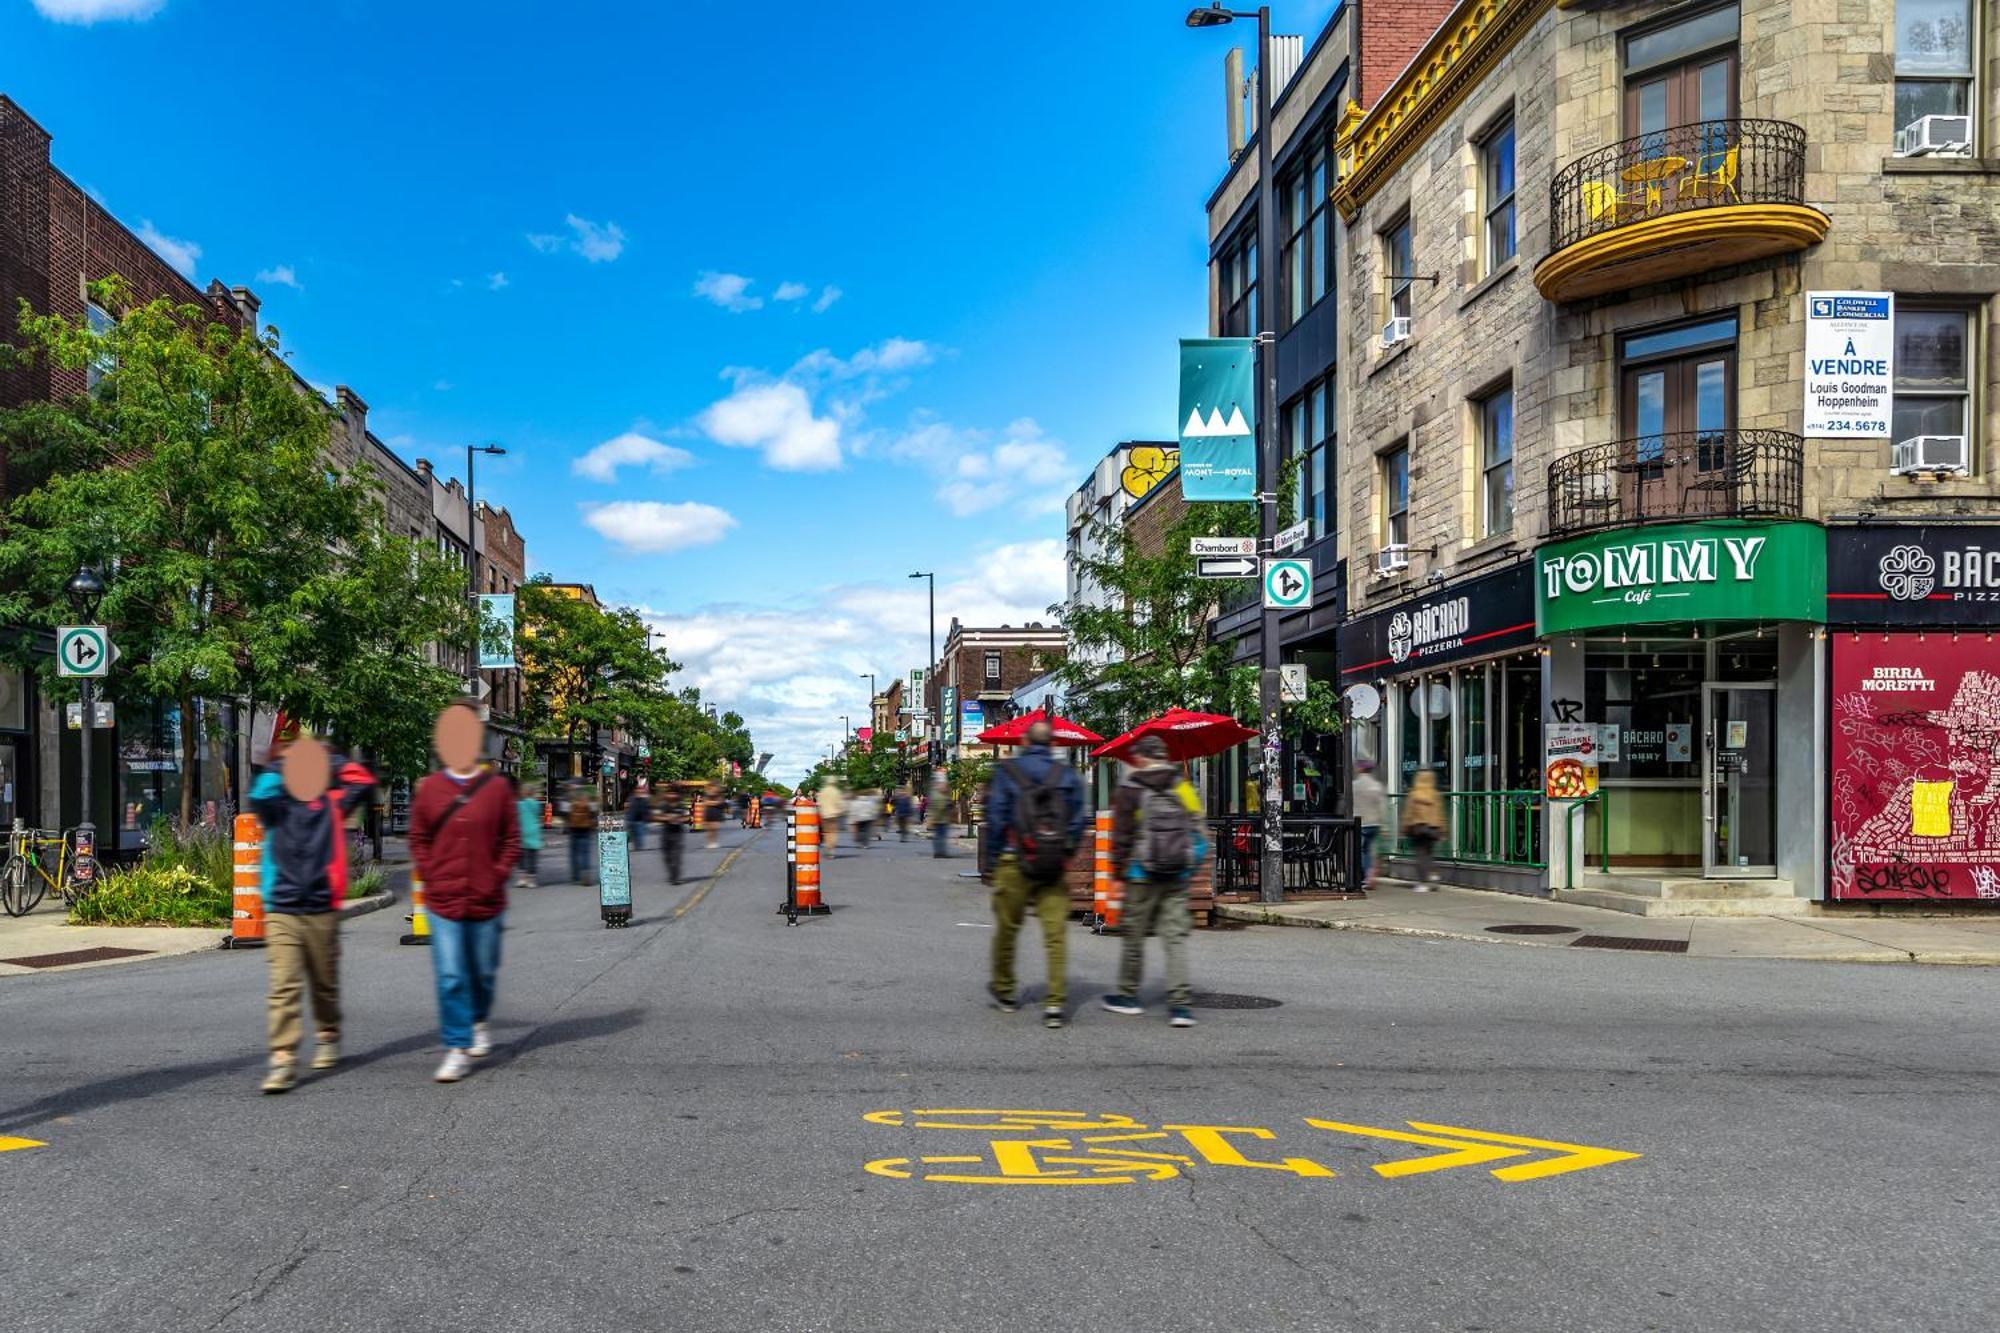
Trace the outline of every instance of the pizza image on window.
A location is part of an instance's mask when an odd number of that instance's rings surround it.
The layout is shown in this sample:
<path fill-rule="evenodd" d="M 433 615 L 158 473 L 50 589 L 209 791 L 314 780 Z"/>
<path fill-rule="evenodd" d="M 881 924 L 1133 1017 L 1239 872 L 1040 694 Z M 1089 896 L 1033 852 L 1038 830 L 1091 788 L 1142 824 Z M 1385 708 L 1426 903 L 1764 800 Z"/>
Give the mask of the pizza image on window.
<path fill-rule="evenodd" d="M 1550 765 L 1547 771 L 1546 785 L 1548 797 L 1552 799 L 1580 799 L 1590 794 L 1589 772 L 1583 763 L 1575 759 L 1561 759 Z"/>

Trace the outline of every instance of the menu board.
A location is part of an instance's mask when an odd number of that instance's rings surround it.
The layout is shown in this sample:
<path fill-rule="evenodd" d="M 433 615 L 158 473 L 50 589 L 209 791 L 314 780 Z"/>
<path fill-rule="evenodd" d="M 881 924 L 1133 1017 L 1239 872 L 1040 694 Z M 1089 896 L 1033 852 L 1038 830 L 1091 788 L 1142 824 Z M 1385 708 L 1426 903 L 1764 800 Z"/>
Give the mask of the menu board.
<path fill-rule="evenodd" d="M 606 910 L 629 911 L 632 901 L 630 888 L 628 838 L 623 818 L 608 818 L 601 824 L 597 834 L 599 875 L 600 907 Z"/>

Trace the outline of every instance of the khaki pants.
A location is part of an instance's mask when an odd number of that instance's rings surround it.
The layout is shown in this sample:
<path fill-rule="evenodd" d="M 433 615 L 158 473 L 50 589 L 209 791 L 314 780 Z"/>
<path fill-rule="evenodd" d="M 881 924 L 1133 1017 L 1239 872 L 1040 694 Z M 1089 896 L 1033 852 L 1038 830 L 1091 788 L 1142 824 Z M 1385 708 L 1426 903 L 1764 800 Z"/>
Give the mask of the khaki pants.
<path fill-rule="evenodd" d="M 341 1025 L 338 978 L 338 914 L 330 912 L 305 915 L 271 914 L 266 919 L 266 946 L 270 969 L 268 1008 L 269 1044 L 273 1057 L 294 1057 L 302 1039 L 302 999 L 309 980 L 315 1029 L 322 1039 L 337 1039 Z"/>
<path fill-rule="evenodd" d="M 1011 1002 L 1017 998 L 1015 959 L 1018 934 L 1031 904 L 1041 923 L 1049 979 L 1045 1007 L 1062 1008 L 1066 1001 L 1066 948 L 1070 898 L 1067 883 L 1061 879 L 1045 883 L 1030 881 L 1012 853 L 1003 855 L 995 869 L 992 902 L 996 925 L 991 958 L 991 992 L 997 997 Z"/>
<path fill-rule="evenodd" d="M 1163 946 L 1169 1003 L 1175 1007 L 1187 1007 L 1191 996 L 1188 977 L 1187 948 L 1192 926 L 1186 876 L 1163 881 L 1130 880 L 1125 883 L 1118 989 L 1120 997 L 1136 1000 L 1142 974 L 1145 938 L 1156 932 Z"/>

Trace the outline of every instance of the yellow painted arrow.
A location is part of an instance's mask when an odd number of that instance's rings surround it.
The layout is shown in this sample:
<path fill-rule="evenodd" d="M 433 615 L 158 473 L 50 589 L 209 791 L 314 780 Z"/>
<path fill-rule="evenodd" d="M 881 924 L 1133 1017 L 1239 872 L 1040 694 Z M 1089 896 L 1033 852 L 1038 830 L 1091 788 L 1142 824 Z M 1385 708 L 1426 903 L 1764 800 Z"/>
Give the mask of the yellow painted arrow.
<path fill-rule="evenodd" d="M 1560 1153 L 1565 1155 L 1535 1162 L 1494 1169 L 1492 1173 L 1497 1178 L 1512 1182 L 1540 1178 L 1637 1158 L 1642 1154 L 1575 1144 L 1416 1122 L 1406 1122 L 1418 1129 L 1500 1144 Z"/>
<path fill-rule="evenodd" d="M 43 1142 L 23 1138 L 0 1135 L 0 1152 L 46 1146 Z"/>
<path fill-rule="evenodd" d="M 1336 1132 L 1455 1150 L 1447 1153 L 1374 1165 L 1374 1170 L 1383 1177 L 1391 1178 L 1475 1164 L 1525 1154 L 1521 1148 L 1497 1146 L 1423 1134 L 1307 1118 L 1305 1122 L 1311 1126 Z"/>

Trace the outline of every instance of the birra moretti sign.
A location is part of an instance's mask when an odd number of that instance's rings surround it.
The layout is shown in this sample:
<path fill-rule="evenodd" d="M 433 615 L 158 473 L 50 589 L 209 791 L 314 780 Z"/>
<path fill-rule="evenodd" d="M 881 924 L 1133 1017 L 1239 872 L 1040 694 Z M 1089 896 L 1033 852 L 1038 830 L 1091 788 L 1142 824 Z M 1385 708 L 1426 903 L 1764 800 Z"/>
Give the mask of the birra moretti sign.
<path fill-rule="evenodd" d="M 1809 437 L 1856 439 L 1889 439 L 1891 428 L 1894 335 L 1893 294 L 1874 292 L 1808 292 L 1807 297 L 1805 389 L 1803 434 Z"/>
<path fill-rule="evenodd" d="M 1728 620 L 1822 620 L 1825 601 L 1825 535 L 1815 523 L 1704 523 L 1605 533 L 1545 548 L 1538 556 L 1537 613 L 1540 633 L 1632 624 Z"/>

